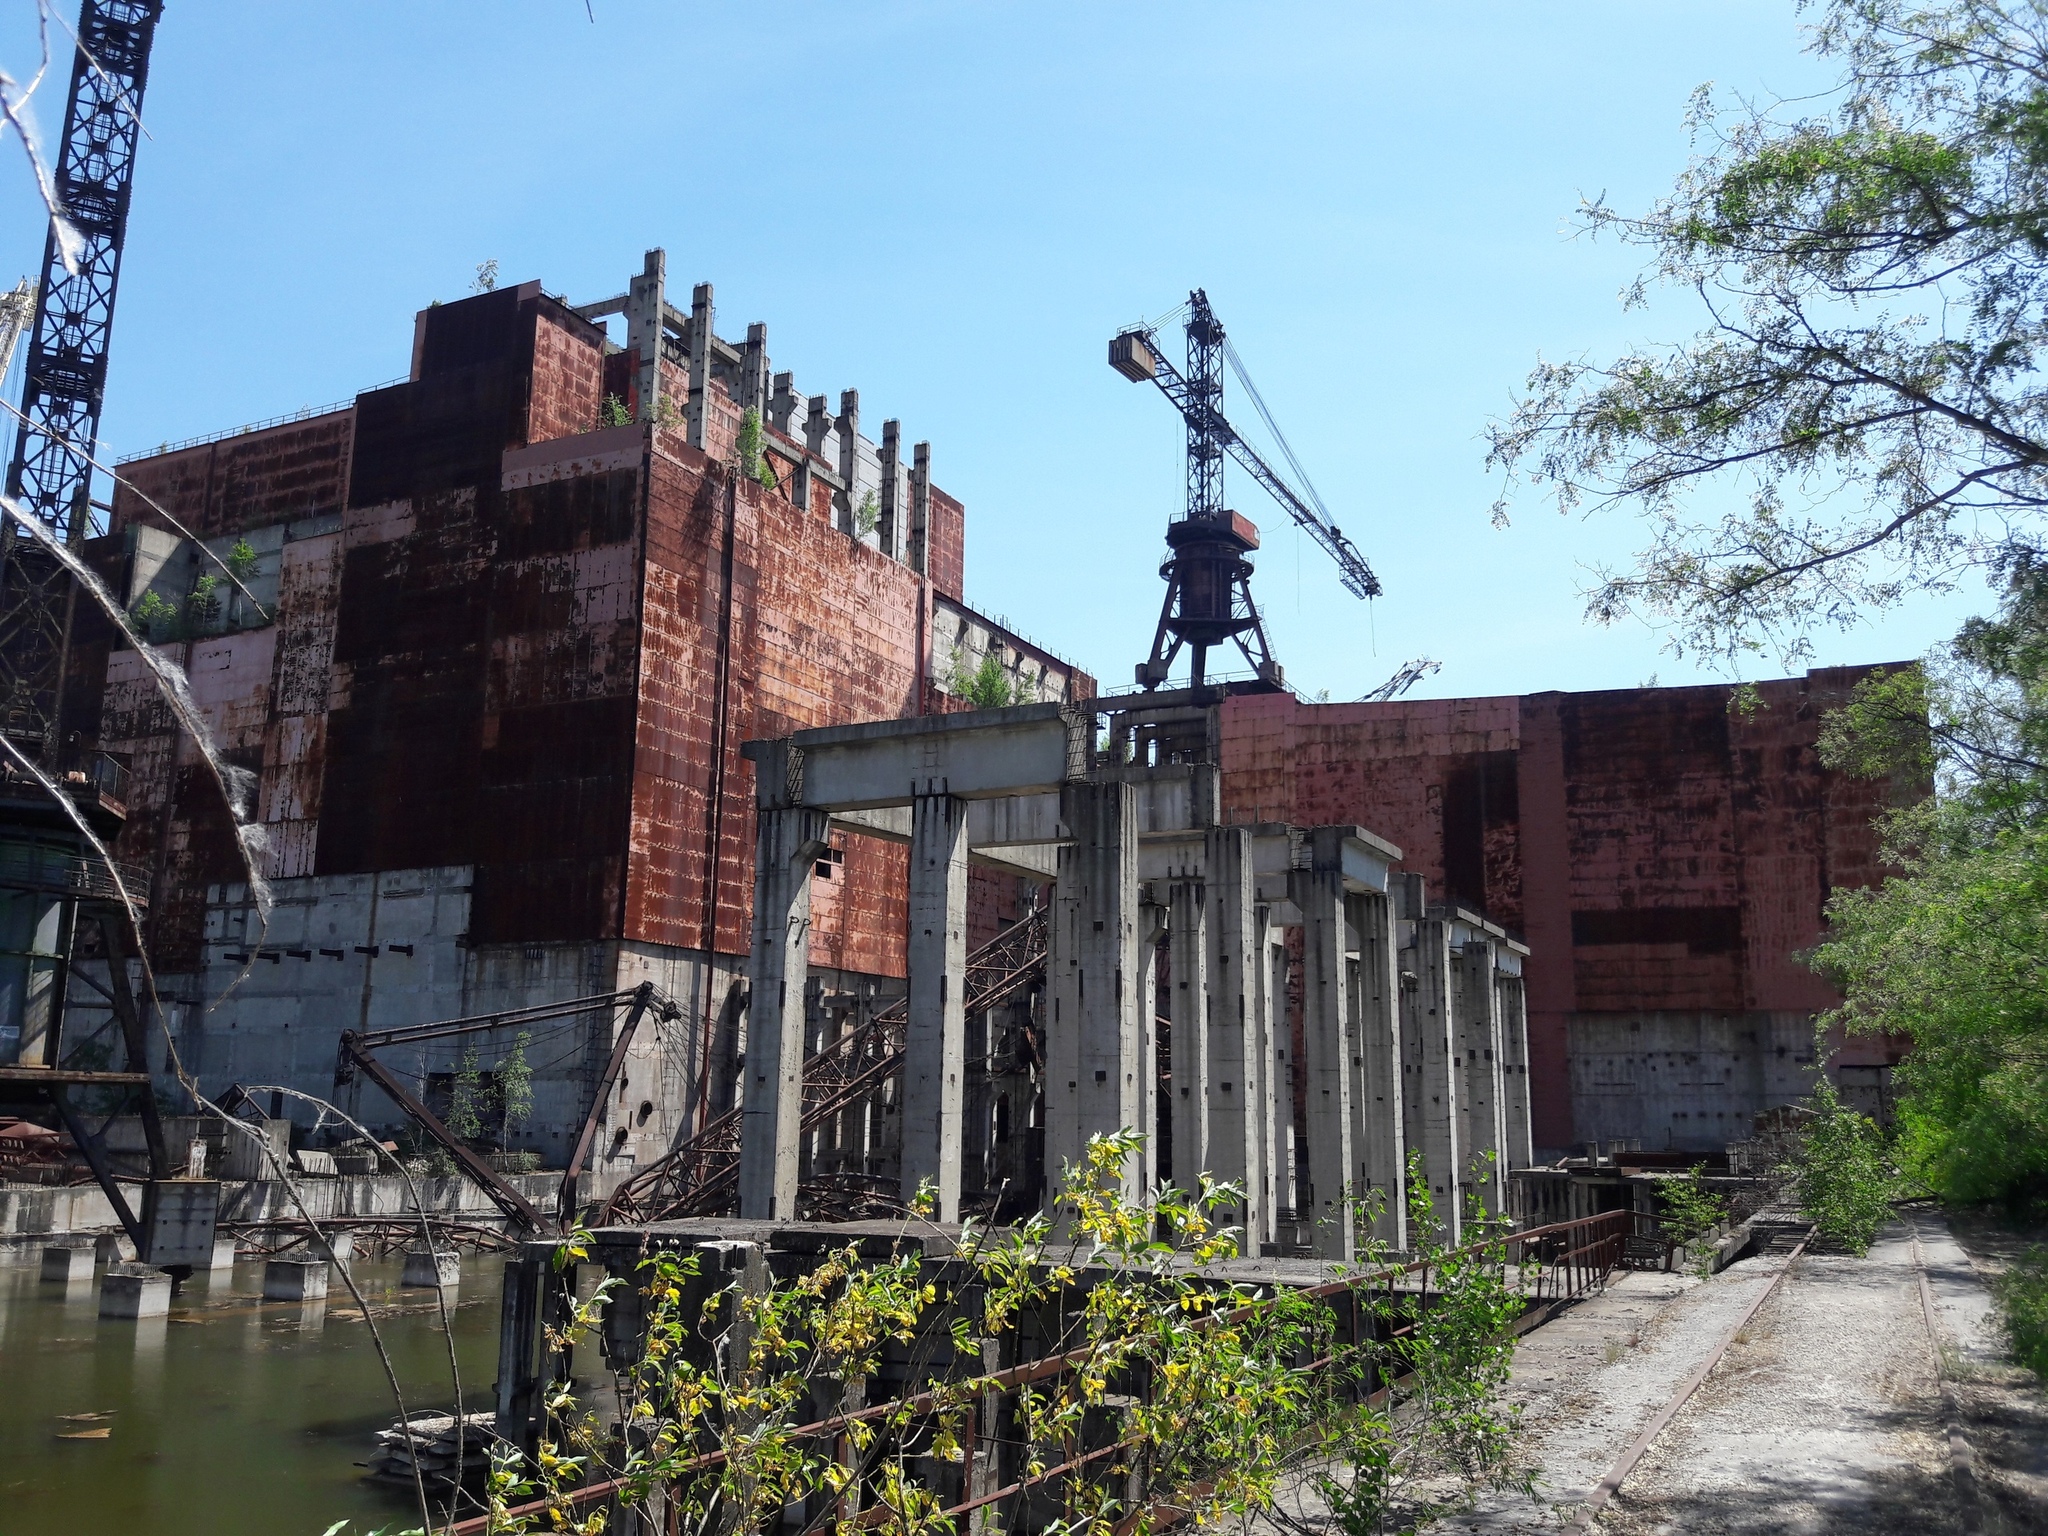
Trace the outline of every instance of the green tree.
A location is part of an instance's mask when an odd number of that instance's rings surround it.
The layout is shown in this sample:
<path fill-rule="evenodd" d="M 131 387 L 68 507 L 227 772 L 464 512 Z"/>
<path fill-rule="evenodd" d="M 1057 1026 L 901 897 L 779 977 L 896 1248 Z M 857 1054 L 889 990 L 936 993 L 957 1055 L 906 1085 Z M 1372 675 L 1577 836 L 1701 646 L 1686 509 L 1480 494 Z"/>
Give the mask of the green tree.
<path fill-rule="evenodd" d="M 955 648 L 947 690 L 978 709 L 1004 708 L 1016 701 L 1011 677 L 993 650 L 985 652 L 979 664 L 970 666 L 966 651 Z"/>
<path fill-rule="evenodd" d="M 1816 1117 L 1805 1127 L 1791 1169 L 1796 1197 L 1821 1236 L 1837 1241 L 1859 1256 L 1866 1253 L 1877 1232 L 1890 1215 L 1894 1183 L 1882 1136 L 1876 1124 L 1844 1103 L 1830 1080 L 1822 1073 L 1810 1098 Z"/>
<path fill-rule="evenodd" d="M 1640 302 L 1656 283 L 1694 290 L 1707 323 L 1691 340 L 1611 358 L 1540 364 L 1512 416 L 1492 426 L 1490 459 L 1510 482 L 1495 515 L 1503 520 L 1518 483 L 1541 484 L 1560 510 L 1630 507 L 1647 523 L 1647 541 L 1630 567 L 1602 572 L 1587 594 L 1589 616 L 1604 623 L 1633 613 L 1667 625 L 1674 647 L 1738 658 L 1770 641 L 1796 656 L 1814 625 L 1841 625 L 2039 545 L 2048 498 L 2048 380 L 2037 367 L 2048 330 L 2048 8 L 2038 0 L 1829 0 L 1811 34 L 1810 50 L 1842 67 L 1839 87 L 1823 101 L 1720 102 L 1702 87 L 1690 114 L 1698 153 L 1669 196 L 1635 217 L 1593 201 L 1581 209 L 1584 228 L 1645 248 L 1652 262 L 1630 297 Z"/>
<path fill-rule="evenodd" d="M 1938 799 L 1913 796 L 1883 821 L 1883 856 L 1897 873 L 1876 888 L 1838 890 L 1828 902 L 1829 931 L 1814 960 L 1845 997 L 1827 1021 L 1857 1032 L 1911 1037 L 1912 1051 L 1897 1070 L 1898 1157 L 1907 1175 L 1948 1199 L 2026 1203 L 2048 1192 L 2048 877 L 2048 573 L 2030 556 L 2009 563 L 2005 598 L 1994 617 L 1973 620 L 1923 668 L 1871 676 L 1823 723 L 1822 760 L 1842 771 L 1917 783 L 1938 779 Z"/>

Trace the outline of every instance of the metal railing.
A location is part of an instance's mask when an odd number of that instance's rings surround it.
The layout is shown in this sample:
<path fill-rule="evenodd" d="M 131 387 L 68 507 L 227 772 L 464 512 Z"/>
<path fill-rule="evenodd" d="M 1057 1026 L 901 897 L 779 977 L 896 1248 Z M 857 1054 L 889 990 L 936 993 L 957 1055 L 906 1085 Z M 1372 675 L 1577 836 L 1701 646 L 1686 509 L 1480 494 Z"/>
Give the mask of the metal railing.
<path fill-rule="evenodd" d="M 94 855 L 82 855 L 45 845 L 21 843 L 0 843 L 0 889 L 29 890 L 86 900 L 119 901 L 120 890 L 107 863 Z M 122 864 L 116 866 L 130 898 L 139 904 L 146 903 L 149 891 L 147 874 L 137 866 Z"/>
<path fill-rule="evenodd" d="M 959 1436 L 963 1454 L 953 1477 L 964 1485 L 944 1506 L 946 1516 L 964 1516 L 1072 1475 L 1139 1444 L 1136 1436 L 1086 1448 L 1035 1447 L 1040 1455 L 1065 1457 L 1040 1473 L 1003 1480 L 1000 1451 L 1022 1452 L 1026 1447 L 996 1438 L 991 1418 L 1003 1418 L 1002 1400 L 1093 1364 L 1092 1352 L 1081 1351 L 1042 1358 L 952 1383 L 950 1393 L 937 1386 L 792 1429 L 790 1438 L 823 1442 L 842 1456 L 855 1426 L 937 1413 L 943 1403 L 958 1412 L 961 1386 L 973 1391 Z M 1465 1264 L 1475 1257 L 1498 1266 L 1503 1280 L 1525 1300 L 1524 1317 L 1600 1290 L 1621 1263 L 1625 1241 L 1637 1232 L 1637 1212 L 1615 1211 L 1499 1237 L 1454 1251 Z M 1431 1302 L 1431 1273 L 1448 1255 L 1347 1276 L 1304 1291 L 1331 1304 L 1338 1338 L 1334 1353 L 1297 1368 L 1310 1373 L 1337 1365 L 1377 1336 L 1384 1341 L 1404 1337 Z M 506 1511 L 506 1518 L 590 1509 L 630 1490 L 631 1480 L 613 1478 L 575 1490 L 553 1504 L 543 1499 Z M 719 1472 L 727 1453 L 713 1450 L 678 1466 L 673 1482 Z M 1198 1329 L 1241 1321 L 1270 1303 L 1254 1302 L 1227 1312 L 1210 1313 L 1187 1324 Z M 486 1536 L 491 1524 L 487 1516 L 454 1524 L 451 1536 Z M 631 1529 L 672 1534 L 673 1522 L 664 1516 L 646 1520 Z M 1365 1383 L 1367 1396 L 1378 1399 L 1392 1386 L 1372 1371 Z M 1370 1305 L 1374 1289 L 1401 1300 L 1398 1308 Z M 1011 1456 L 1020 1473 L 1027 1457 Z"/>

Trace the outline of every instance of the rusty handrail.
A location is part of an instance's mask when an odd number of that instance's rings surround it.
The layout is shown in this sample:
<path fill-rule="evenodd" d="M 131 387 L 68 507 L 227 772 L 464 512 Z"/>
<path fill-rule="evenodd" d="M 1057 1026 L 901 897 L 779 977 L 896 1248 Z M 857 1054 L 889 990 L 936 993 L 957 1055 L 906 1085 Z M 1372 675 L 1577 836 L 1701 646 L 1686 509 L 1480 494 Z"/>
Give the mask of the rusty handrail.
<path fill-rule="evenodd" d="M 1623 1226 L 1632 1229 L 1637 1212 L 1622 1209 L 1500 1236 L 1439 1255 L 1343 1277 L 1297 1293 L 1317 1299 L 1345 1294 L 1381 1281 L 1389 1283 L 1455 1255 L 1462 1256 L 1513 1243 L 1523 1243 L 1564 1233 L 1582 1234 L 1603 1227 L 1612 1228 L 1590 1243 L 1566 1249 L 1552 1260 L 1537 1262 L 1553 1269 L 1584 1255 L 1607 1249 L 1613 1257 L 1599 1271 L 1602 1284 L 1618 1259 Z M 903 1412 L 915 1414 L 936 1406 L 943 1393 L 1002 1394 L 1065 1374 L 1088 1363 L 1093 1352 L 1085 1349 L 1047 1357 L 837 1415 L 791 1429 L 791 1438 L 820 1438 L 864 1422 Z M 572 1491 L 558 1501 L 536 1500 L 506 1510 L 504 1519 L 543 1514 L 551 1507 L 578 1510 L 630 1488 L 638 1479 L 616 1477 Z M 1224 1312 L 1205 1313 L 1187 1326 L 1203 1328 L 1239 1321 L 1272 1303 L 1259 1300 Z M 676 1476 L 706 1471 L 724 1463 L 727 1453 L 721 1450 L 695 1457 L 674 1470 Z M 482 1514 L 448 1528 L 448 1536 L 488 1536 L 491 1517 Z M 1046 1482 L 1097 1458 L 1095 1453 L 1058 1464 L 1026 1483 Z M 995 1496 L 986 1496 L 943 1511 L 954 1516 L 990 1502 Z M 1531 1304 L 1544 1304 L 1540 1285 L 1529 1297 Z M 1574 1297 L 1593 1287 L 1590 1283 L 1571 1292 Z M 999 1497 L 1016 1492 L 1022 1484 L 1001 1491 Z"/>

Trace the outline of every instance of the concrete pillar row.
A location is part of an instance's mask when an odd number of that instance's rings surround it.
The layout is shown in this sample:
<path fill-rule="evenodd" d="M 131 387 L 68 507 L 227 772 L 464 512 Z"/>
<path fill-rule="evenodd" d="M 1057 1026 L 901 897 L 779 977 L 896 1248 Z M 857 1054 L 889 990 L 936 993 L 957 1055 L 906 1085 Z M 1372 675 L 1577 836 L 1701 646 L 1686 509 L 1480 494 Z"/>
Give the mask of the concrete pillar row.
<path fill-rule="evenodd" d="M 1066 1189 L 1065 1167 L 1081 1163 L 1089 1136 L 1125 1129 L 1151 1132 L 1156 1071 L 1140 1051 L 1152 1033 L 1142 1025 L 1141 1008 L 1148 990 L 1141 967 L 1136 800 L 1131 784 L 1071 782 L 1061 786 L 1061 819 L 1072 837 L 1059 851 L 1048 939 L 1050 1010 L 1046 1028 L 1045 1157 L 1049 1193 L 1056 1197 Z M 1133 1201 L 1142 1195 L 1143 1159 L 1132 1159 L 1123 1172 L 1123 1191 Z"/>
<path fill-rule="evenodd" d="M 1256 904 L 1251 835 L 1246 827 L 1211 827 L 1206 834 L 1204 939 L 1207 980 L 1206 1067 L 1208 1093 L 1206 1170 L 1218 1181 L 1238 1185 L 1245 1191 L 1243 1201 L 1217 1212 L 1218 1220 L 1242 1227 L 1241 1251 L 1257 1256 L 1262 1244 L 1271 1240 L 1265 1143 L 1271 1046 L 1263 1012 L 1259 974 L 1264 948 L 1264 909 Z"/>
<path fill-rule="evenodd" d="M 1435 1207 L 1435 1237 L 1455 1244 L 1461 1231 L 1460 1182 L 1462 1171 L 1460 1081 L 1452 1032 L 1450 925 L 1440 919 L 1418 916 L 1409 921 L 1413 944 L 1403 951 L 1403 971 L 1414 978 L 1412 987 L 1403 976 L 1402 1051 L 1404 1082 L 1409 1085 L 1412 1109 L 1408 1127 L 1422 1153 L 1424 1177 Z M 1419 910 L 1418 901 L 1403 910 Z"/>
<path fill-rule="evenodd" d="M 799 1173 L 806 988 L 812 876 L 815 861 L 828 844 L 828 817 L 821 811 L 798 807 L 758 812 L 751 960 L 751 996 L 742 1101 L 742 1136 L 739 1175 L 741 1215 L 748 1218 L 788 1220 L 795 1215 Z"/>
<path fill-rule="evenodd" d="M 962 1158 L 968 843 L 966 802 L 944 794 L 924 794 L 913 800 L 909 865 L 908 1004 L 902 1110 L 901 1189 L 907 1203 L 927 1180 L 937 1189 L 936 1220 L 949 1223 L 958 1220 Z"/>
<path fill-rule="evenodd" d="M 1503 1054 L 1495 984 L 1496 948 L 1492 940 L 1481 938 L 1463 943 L 1454 959 L 1454 1027 L 1460 1079 L 1461 1156 L 1464 1205 L 1498 1217 L 1504 1209 L 1506 1139 L 1501 1072 Z"/>
<path fill-rule="evenodd" d="M 1354 990 L 1350 1009 L 1358 1059 L 1354 1119 L 1359 1197 L 1374 1206 L 1371 1237 L 1398 1250 L 1407 1248 L 1405 1177 L 1406 1138 L 1403 1114 L 1395 927 L 1391 900 L 1383 893 L 1365 892 L 1347 896 L 1348 917 L 1358 956 L 1353 965 Z"/>
<path fill-rule="evenodd" d="M 1527 1032 L 1526 1003 L 1523 977 L 1518 974 L 1496 973 L 1496 983 L 1503 1055 L 1503 1102 L 1506 1133 L 1507 1170 L 1530 1167 L 1533 1162 Z"/>
<path fill-rule="evenodd" d="M 1318 1258 L 1348 1261 L 1356 1254 L 1351 1202 L 1356 1174 L 1352 1106 L 1354 1067 L 1351 1061 L 1346 952 L 1345 900 L 1341 856 L 1327 857 L 1325 829 L 1316 829 L 1311 867 L 1290 872 L 1290 894 L 1303 919 L 1303 1027 L 1306 1082 L 1307 1190 L 1300 1214 L 1311 1223 L 1310 1241 Z"/>
<path fill-rule="evenodd" d="M 1170 1077 L 1171 1181 L 1190 1196 L 1198 1190 L 1201 1175 L 1214 1172 L 1210 1142 L 1210 1080 L 1209 1059 L 1210 975 L 1207 907 L 1204 881 L 1196 877 L 1171 881 L 1168 892 L 1169 997 L 1164 1012 L 1170 1026 Z"/>

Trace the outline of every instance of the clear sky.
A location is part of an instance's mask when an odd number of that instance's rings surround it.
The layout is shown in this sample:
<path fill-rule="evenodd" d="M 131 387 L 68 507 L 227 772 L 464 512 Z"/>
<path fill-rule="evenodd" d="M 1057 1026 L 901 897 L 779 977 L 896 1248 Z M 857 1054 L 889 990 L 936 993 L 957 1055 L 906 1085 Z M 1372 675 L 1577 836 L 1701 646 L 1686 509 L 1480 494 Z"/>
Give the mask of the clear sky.
<path fill-rule="evenodd" d="M 1788 96 L 1827 85 L 1788 0 L 1448 4 L 876 3 L 750 5 L 584 0 L 354 0 L 338 5 L 169 0 L 154 55 L 102 436 L 117 455 L 347 397 L 406 372 L 414 310 L 465 293 L 481 260 L 582 303 L 620 291 L 650 245 L 665 246 L 674 300 L 712 280 L 722 335 L 767 321 L 771 356 L 809 394 L 860 389 L 864 428 L 898 416 L 908 441 L 931 440 L 936 480 L 968 504 L 968 600 L 1121 686 L 1145 652 L 1157 614 L 1162 527 L 1182 499 L 1181 424 L 1163 397 L 1106 367 L 1106 338 L 1203 286 L 1310 475 L 1387 588 L 1370 610 L 1344 592 L 1324 556 L 1239 474 L 1229 497 L 1267 533 L 1255 587 L 1293 684 L 1352 699 L 1420 653 L 1446 665 L 1415 697 L 1701 681 L 1644 628 L 1594 629 L 1580 620 L 1585 565 L 1626 558 L 1639 533 L 1627 517 L 1566 521 L 1529 500 L 1506 532 L 1493 530 L 1482 434 L 1536 360 L 1685 336 L 1698 318 L 1685 295 L 1627 314 L 1616 298 L 1640 257 L 1568 230 L 1582 192 L 1638 209 L 1667 187 L 1689 153 L 1682 112 L 1697 84 Z M 1883 623 L 1817 640 L 1823 664 L 1915 656 L 1984 602 L 1982 589 L 1919 602 Z M 43 234 L 27 173 L 11 141 L 0 163 L 0 279 L 38 270 Z M 4 0 L 0 65 L 19 76 L 34 66 L 33 4 Z M 36 102 L 49 135 L 62 124 L 62 65 Z"/>

